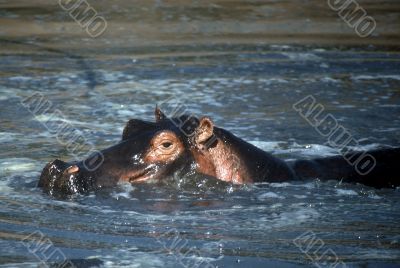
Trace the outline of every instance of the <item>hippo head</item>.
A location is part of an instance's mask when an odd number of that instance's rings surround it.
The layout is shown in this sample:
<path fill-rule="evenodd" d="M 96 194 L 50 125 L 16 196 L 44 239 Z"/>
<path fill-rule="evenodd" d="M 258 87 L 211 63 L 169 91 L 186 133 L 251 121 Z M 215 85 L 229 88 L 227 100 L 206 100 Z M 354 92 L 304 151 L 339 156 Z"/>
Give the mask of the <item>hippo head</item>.
<path fill-rule="evenodd" d="M 151 122 L 135 119 L 131 119 L 124 128 L 121 141 L 117 144 L 98 153 L 83 161 L 67 163 L 57 159 L 46 165 L 40 177 L 38 186 L 43 188 L 49 194 L 65 194 L 82 193 L 99 188 L 111 186 L 122 181 L 133 183 L 157 182 L 167 177 L 175 175 L 182 176 L 195 169 L 203 148 L 212 146 L 215 141 L 213 134 L 213 122 L 208 118 L 203 116 L 200 120 L 193 116 L 183 115 L 177 118 L 167 118 L 157 107 L 155 111 L 156 122 Z M 87 163 L 100 162 L 94 168 L 89 168 Z M 202 166 L 207 168 L 207 163 L 201 162 Z"/>

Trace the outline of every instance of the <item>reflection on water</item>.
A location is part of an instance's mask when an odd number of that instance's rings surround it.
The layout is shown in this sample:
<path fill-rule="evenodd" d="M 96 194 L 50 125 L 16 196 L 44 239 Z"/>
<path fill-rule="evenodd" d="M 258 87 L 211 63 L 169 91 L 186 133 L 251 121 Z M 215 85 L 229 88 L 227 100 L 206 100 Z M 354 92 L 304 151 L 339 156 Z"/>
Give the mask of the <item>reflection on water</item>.
<path fill-rule="evenodd" d="M 56 125 L 65 119 L 100 150 L 119 141 L 125 121 L 134 117 L 152 120 L 154 105 L 172 96 L 184 103 L 194 114 L 210 116 L 216 123 L 263 149 L 285 158 L 306 158 L 336 154 L 335 149 L 327 146 L 327 142 L 292 109 L 292 104 L 311 94 L 348 130 L 364 149 L 399 145 L 400 121 L 400 55 L 392 45 L 398 40 L 393 27 L 398 6 L 397 1 L 387 1 L 380 9 L 374 3 L 365 1 L 362 6 L 378 19 L 387 14 L 386 22 L 378 31 L 380 38 L 358 39 L 322 1 L 306 1 L 302 4 L 277 1 L 256 2 L 195 1 L 190 4 L 173 2 L 121 1 L 91 3 L 109 22 L 109 28 L 102 38 L 93 40 L 53 1 L 41 1 L 33 7 L 32 1 L 0 2 L 0 112 L 1 116 L 0 127 L 0 266 L 36 267 L 41 260 L 47 260 L 48 255 L 37 256 L 22 242 L 27 235 L 38 231 L 51 241 L 52 248 L 58 249 L 78 266 L 101 265 L 105 266 L 168 267 L 209 263 L 221 267 L 243 266 L 248 267 L 305 267 L 312 262 L 292 240 L 310 231 L 324 242 L 323 250 L 331 250 L 350 267 L 373 265 L 395 266 L 400 262 L 399 231 L 399 191 L 316 181 L 300 183 L 266 184 L 239 187 L 200 180 L 204 185 L 169 186 L 164 188 L 125 185 L 86 196 L 77 196 L 67 200 L 55 200 L 34 187 L 44 163 L 55 158 L 71 159 L 72 155 L 42 124 L 50 119 L 45 114 L 35 119 L 21 104 L 21 100 L 37 92 L 42 93 L 63 116 L 50 118 Z M 319 8 L 321 13 L 313 12 L 309 7 Z M 381 46 L 366 46 L 367 41 Z M 53 256 L 50 261 L 63 261 Z M 384 13 L 385 7 L 393 13 Z"/>

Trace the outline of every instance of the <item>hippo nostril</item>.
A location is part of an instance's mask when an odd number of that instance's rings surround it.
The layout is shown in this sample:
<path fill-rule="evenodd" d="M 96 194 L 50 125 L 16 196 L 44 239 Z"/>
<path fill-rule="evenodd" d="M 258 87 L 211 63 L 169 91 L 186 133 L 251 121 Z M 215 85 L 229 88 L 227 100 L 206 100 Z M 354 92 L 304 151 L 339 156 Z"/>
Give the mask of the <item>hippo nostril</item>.
<path fill-rule="evenodd" d="M 70 174 L 75 173 L 79 171 L 79 167 L 77 165 L 73 165 L 69 167 L 64 171 L 64 174 Z"/>

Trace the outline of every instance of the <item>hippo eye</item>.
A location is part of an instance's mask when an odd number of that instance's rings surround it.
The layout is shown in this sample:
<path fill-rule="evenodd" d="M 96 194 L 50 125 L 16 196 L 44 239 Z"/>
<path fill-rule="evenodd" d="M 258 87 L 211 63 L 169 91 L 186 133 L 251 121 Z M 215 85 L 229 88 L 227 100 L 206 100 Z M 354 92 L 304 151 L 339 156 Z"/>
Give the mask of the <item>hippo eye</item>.
<path fill-rule="evenodd" d="M 150 147 L 146 153 L 144 162 L 151 163 L 171 163 L 175 160 L 185 151 L 185 147 L 179 139 L 174 132 L 167 130 L 161 131 L 150 141 Z"/>
<path fill-rule="evenodd" d="M 166 142 L 162 143 L 162 146 L 167 149 L 171 147 L 172 145 L 172 143 L 170 142 Z"/>

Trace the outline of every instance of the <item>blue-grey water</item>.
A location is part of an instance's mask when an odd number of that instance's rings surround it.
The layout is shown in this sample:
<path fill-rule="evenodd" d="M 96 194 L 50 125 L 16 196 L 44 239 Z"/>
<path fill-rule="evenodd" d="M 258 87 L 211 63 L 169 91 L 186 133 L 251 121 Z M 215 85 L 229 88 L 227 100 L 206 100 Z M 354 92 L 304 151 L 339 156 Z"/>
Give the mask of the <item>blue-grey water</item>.
<path fill-rule="evenodd" d="M 273 45 L 251 42 L 192 44 L 183 43 L 137 47 L 130 49 L 110 39 L 108 49 L 82 46 L 80 50 L 73 39 L 57 40 L 50 36 L 22 38 L 14 36 L 0 39 L 0 240 L 0 267 L 36 267 L 46 265 L 57 267 L 68 260 L 78 267 L 311 267 L 398 267 L 400 263 L 400 189 L 377 189 L 333 181 L 325 182 L 315 181 L 248 185 L 244 186 L 202 184 L 165 187 L 123 184 L 99 192 L 59 199 L 44 194 L 36 185 L 44 164 L 54 159 L 72 160 L 76 158 L 53 129 L 66 122 L 87 140 L 78 156 L 82 159 L 91 147 L 102 149 L 118 142 L 125 123 L 131 118 L 153 119 L 153 107 L 171 98 L 185 105 L 190 113 L 210 116 L 216 124 L 263 149 L 285 159 L 310 158 L 337 154 L 337 150 L 293 109 L 292 105 L 310 94 L 351 134 L 360 150 L 400 146 L 400 52 L 392 47 L 379 46 L 299 45 Z M 47 113 L 33 114 L 24 105 L 24 100 L 35 94 L 40 94 L 51 104 Z M 9 18 L 22 10 L 9 8 L 3 15 Z M 52 42 L 65 45 L 63 49 L 51 46 Z M 37 19 L 44 22 L 48 20 L 45 16 Z"/>
<path fill-rule="evenodd" d="M 81 62 L 44 51 L 38 54 L 1 56 L 1 159 L 1 240 L 0 263 L 6 266 L 36 266 L 41 260 L 30 249 L 23 237 L 42 234 L 69 259 L 89 259 L 107 267 L 126 266 L 176 267 L 178 262 L 209 264 L 222 267 L 308 266 L 328 249 L 351 268 L 371 264 L 400 264 L 400 194 L 398 189 L 373 189 L 366 186 L 313 181 L 300 183 L 266 184 L 238 187 L 232 186 L 164 189 L 151 186 L 120 185 L 116 188 L 100 193 L 74 197 L 69 200 L 58 200 L 44 194 L 35 186 L 44 164 L 54 158 L 73 159 L 71 153 L 51 133 L 48 122 L 59 124 L 65 119 L 98 149 L 118 143 L 125 121 L 134 117 L 152 120 L 154 106 L 172 96 L 187 105 L 189 111 L 199 115 L 208 115 L 220 126 L 266 150 L 285 158 L 307 158 L 336 154 L 335 150 L 292 108 L 292 104 L 310 94 L 349 131 L 364 149 L 399 145 L 400 83 L 399 67 L 400 53 L 384 51 L 373 52 L 360 49 L 350 51 L 333 48 L 313 48 L 282 46 L 261 46 L 249 49 L 245 45 L 222 48 L 212 46 L 196 48 L 208 54 L 206 58 L 186 54 L 163 57 L 151 55 L 138 59 L 131 58 L 115 59 L 90 58 Z M 22 105 L 21 100 L 39 92 L 52 103 L 49 113 L 35 117 Z M 309 232 L 323 241 L 323 247 L 314 255 L 297 245 L 295 238 Z M 196 246 L 196 254 L 184 254 Z M 57 108 L 61 113 L 48 118 Z M 224 50 L 222 55 L 214 51 Z"/>

